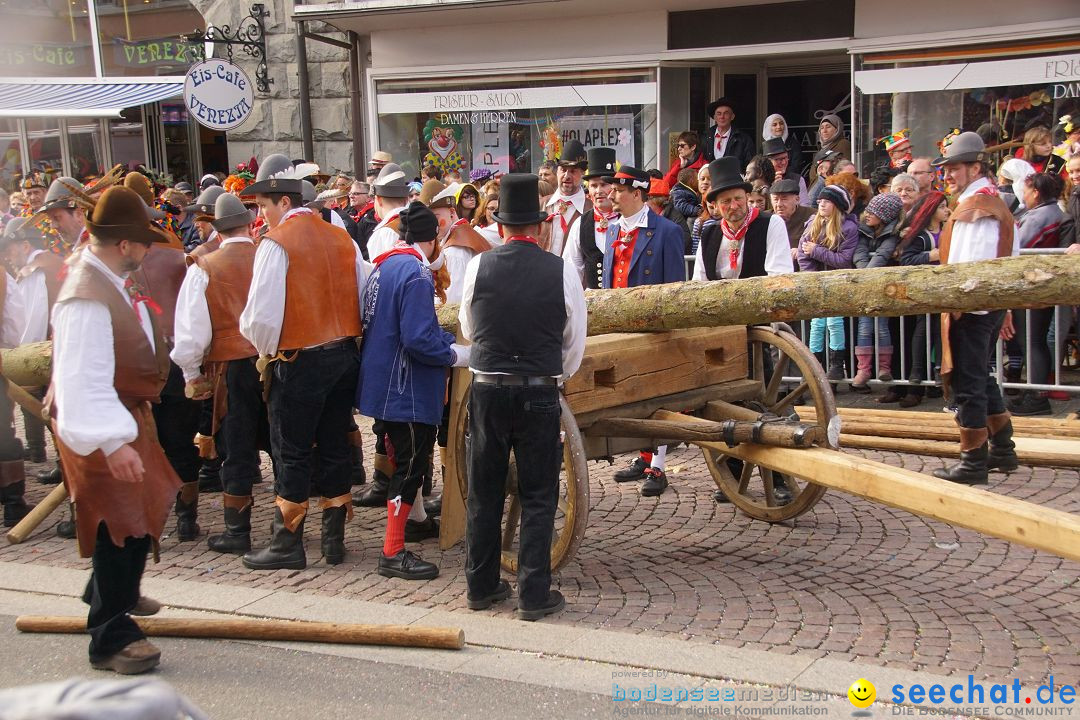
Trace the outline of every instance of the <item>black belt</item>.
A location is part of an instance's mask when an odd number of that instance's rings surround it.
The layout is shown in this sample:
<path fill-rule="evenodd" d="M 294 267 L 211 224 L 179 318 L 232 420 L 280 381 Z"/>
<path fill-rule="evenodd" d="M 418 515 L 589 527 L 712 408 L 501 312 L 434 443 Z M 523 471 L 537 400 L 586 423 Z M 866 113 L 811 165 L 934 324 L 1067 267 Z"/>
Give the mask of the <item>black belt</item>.
<path fill-rule="evenodd" d="M 530 376 L 484 373 L 475 373 L 472 381 L 503 386 L 557 386 L 558 382 L 556 378 L 548 376 Z"/>
<path fill-rule="evenodd" d="M 345 338 L 343 339 L 317 346 L 303 349 L 304 352 L 333 350 L 350 346 L 356 347 L 355 339 L 351 338 Z"/>

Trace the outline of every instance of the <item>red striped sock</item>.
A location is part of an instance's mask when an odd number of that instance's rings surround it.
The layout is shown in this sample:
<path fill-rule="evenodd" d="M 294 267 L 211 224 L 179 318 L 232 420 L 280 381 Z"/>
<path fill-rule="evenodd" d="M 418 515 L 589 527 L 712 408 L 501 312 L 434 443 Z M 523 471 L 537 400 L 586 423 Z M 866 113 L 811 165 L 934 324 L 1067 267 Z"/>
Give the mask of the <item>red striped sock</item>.
<path fill-rule="evenodd" d="M 647 466 L 651 464 L 653 456 L 653 453 L 651 452 L 640 451 L 639 454 L 641 459 Z"/>
<path fill-rule="evenodd" d="M 383 555 L 387 557 L 392 557 L 404 549 L 405 542 L 404 537 L 405 526 L 412 504 L 401 502 L 400 497 L 387 501 L 388 515 L 386 531 L 384 542 Z"/>

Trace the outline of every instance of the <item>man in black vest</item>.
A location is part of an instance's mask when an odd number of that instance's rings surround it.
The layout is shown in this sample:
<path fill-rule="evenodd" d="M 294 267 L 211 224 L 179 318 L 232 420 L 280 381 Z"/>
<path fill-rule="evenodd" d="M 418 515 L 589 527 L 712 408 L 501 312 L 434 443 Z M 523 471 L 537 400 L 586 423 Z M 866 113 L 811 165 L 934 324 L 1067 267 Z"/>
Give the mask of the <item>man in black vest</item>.
<path fill-rule="evenodd" d="M 509 583 L 500 579 L 501 527 L 510 450 L 515 453 L 521 509 L 518 567 L 518 618 L 533 621 L 562 610 L 566 603 L 560 592 L 551 589 L 550 552 L 561 462 L 559 385 L 577 371 L 583 357 L 586 331 L 586 311 L 581 281 L 572 265 L 541 249 L 537 240 L 545 213 L 540 210 L 537 175 L 508 173 L 501 181 L 499 211 L 494 214 L 506 243 L 474 258 L 467 267 L 459 316 L 461 334 L 472 343 L 470 366 L 473 376 L 470 398 L 466 559 L 469 609 L 482 610 L 510 596 Z"/>
<path fill-rule="evenodd" d="M 587 212 L 577 219 L 570 228 L 563 252 L 563 258 L 574 266 L 585 288 L 596 289 L 602 287 L 604 253 L 608 243 L 607 234 L 617 232 L 618 213 L 614 210 L 612 199 L 612 185 L 604 180 L 604 176 L 615 174 L 616 152 L 613 148 L 595 147 L 587 151 L 587 169 L 583 177 L 586 183 L 588 197 L 592 204 L 592 213 Z"/>
<path fill-rule="evenodd" d="M 757 277 L 794 272 L 785 222 L 778 216 L 748 206 L 747 195 L 752 186 L 741 177 L 737 161 L 733 158 L 725 157 L 709 163 L 711 187 L 705 198 L 721 216 L 721 221 L 704 229 L 695 261 L 694 280 L 716 280 Z M 774 473 L 774 497 L 779 504 L 790 502 L 791 494 L 779 473 Z M 727 466 L 735 477 L 739 477 L 743 464 L 740 460 L 728 457 Z M 722 491 L 718 490 L 713 494 L 717 502 L 729 502 Z"/>

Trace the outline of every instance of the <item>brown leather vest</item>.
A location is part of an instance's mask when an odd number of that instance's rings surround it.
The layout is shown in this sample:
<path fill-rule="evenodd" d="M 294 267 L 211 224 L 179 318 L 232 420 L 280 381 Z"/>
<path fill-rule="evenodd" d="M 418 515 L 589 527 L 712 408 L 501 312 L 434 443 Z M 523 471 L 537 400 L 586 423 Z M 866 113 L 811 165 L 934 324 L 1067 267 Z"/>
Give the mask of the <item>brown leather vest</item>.
<path fill-rule="evenodd" d="M 29 269 L 28 274 L 40 269 L 44 273 L 49 309 L 51 310 L 56 301 L 63 282 L 64 268 L 64 260 L 58 255 L 48 251 L 40 252 L 23 270 Z"/>
<path fill-rule="evenodd" d="M 171 343 L 174 333 L 175 310 L 180 288 L 186 272 L 185 254 L 182 250 L 162 245 L 154 245 L 147 254 L 140 268 L 132 276 L 142 289 L 162 310 L 158 318 L 162 333 L 167 341 Z"/>
<path fill-rule="evenodd" d="M 491 243 L 485 238 L 470 225 L 464 224 L 454 229 L 447 240 L 443 244 L 443 248 L 454 247 L 463 247 L 468 249 L 477 254 L 491 249 Z"/>
<path fill-rule="evenodd" d="M 280 245 L 289 256 L 284 317 L 278 345 L 279 350 L 295 350 L 327 343 L 340 338 L 357 337 L 362 334 L 355 266 L 356 247 L 347 231 L 330 224 L 313 214 L 303 214 L 292 217 L 269 232 L 267 236 Z"/>
<path fill-rule="evenodd" d="M 217 234 L 209 241 L 203 243 L 193 249 L 185 258 L 188 266 L 194 263 L 198 258 L 206 255 L 219 249 L 221 245 L 222 239 L 221 235 Z"/>
<path fill-rule="evenodd" d="M 213 334 L 206 360 L 213 362 L 235 360 L 257 356 L 257 351 L 241 334 L 239 328 L 239 318 L 246 304 L 253 273 L 253 267 L 256 250 L 252 242 L 233 242 L 225 245 L 215 252 L 205 253 L 194 258 L 195 263 L 207 273 L 209 279 L 205 294 L 210 315 Z"/>
<path fill-rule="evenodd" d="M 156 351 L 152 347 L 129 300 L 124 297 L 103 273 L 80 258 L 71 266 L 57 299 L 57 304 L 76 299 L 85 299 L 100 302 L 108 308 L 111 320 L 115 361 L 114 387 L 122 403 L 130 409 L 142 402 L 155 402 L 168 377 L 170 366 L 168 349 L 163 339 L 157 319 L 151 310 L 150 317 L 154 332 Z"/>
<path fill-rule="evenodd" d="M 956 222 L 973 222 L 986 217 L 994 217 L 999 225 L 999 234 L 997 252 L 997 257 L 1011 257 L 1015 228 L 1015 220 L 1004 201 L 999 196 L 976 193 L 963 200 L 956 206 L 942 230 L 939 240 L 940 260 L 941 265 L 948 264 L 953 227 Z"/>

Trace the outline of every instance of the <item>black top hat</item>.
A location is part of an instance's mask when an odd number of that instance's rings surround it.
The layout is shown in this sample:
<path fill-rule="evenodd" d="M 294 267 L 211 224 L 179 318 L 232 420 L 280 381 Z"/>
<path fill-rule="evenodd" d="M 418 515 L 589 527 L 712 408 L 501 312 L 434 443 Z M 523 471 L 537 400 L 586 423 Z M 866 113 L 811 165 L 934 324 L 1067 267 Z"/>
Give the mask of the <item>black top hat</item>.
<path fill-rule="evenodd" d="M 614 148 L 600 147 L 588 148 L 587 157 L 587 168 L 583 178 L 585 180 L 606 175 L 611 175 L 615 172 L 616 158 L 616 152 Z"/>
<path fill-rule="evenodd" d="M 788 152 L 788 150 L 783 139 L 781 138 L 771 138 L 764 141 L 762 147 L 762 154 L 767 157 Z"/>
<path fill-rule="evenodd" d="M 709 118 L 712 118 L 718 108 L 722 106 L 729 107 L 734 113 L 734 105 L 727 97 L 722 97 L 713 101 L 707 107 L 707 114 Z"/>
<path fill-rule="evenodd" d="M 647 192 L 650 188 L 651 180 L 651 176 L 645 171 L 634 168 L 630 166 L 623 165 L 614 175 L 604 175 L 603 180 L 611 184 L 628 186 L 634 189 L 641 189 Z"/>
<path fill-rule="evenodd" d="M 500 196 L 499 209 L 492 214 L 497 223 L 513 226 L 520 226 L 536 224 L 546 219 L 547 214 L 540 209 L 538 175 L 524 173 L 512 173 L 503 176 L 500 185 Z"/>
<path fill-rule="evenodd" d="M 752 189 L 752 185 L 744 180 L 741 174 L 738 159 L 734 157 L 724 157 L 713 160 L 708 166 L 710 181 L 710 188 L 705 200 L 712 202 L 719 193 L 732 188 L 741 188 L 748 192 Z"/>
<path fill-rule="evenodd" d="M 587 157 L 585 149 L 581 142 L 575 139 L 570 139 L 563 147 L 562 152 L 558 160 L 558 166 L 568 166 L 576 168 L 585 169 Z"/>

